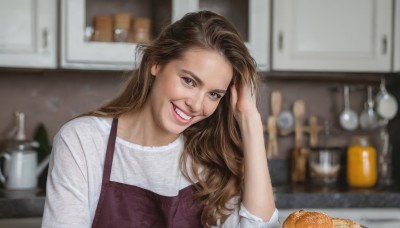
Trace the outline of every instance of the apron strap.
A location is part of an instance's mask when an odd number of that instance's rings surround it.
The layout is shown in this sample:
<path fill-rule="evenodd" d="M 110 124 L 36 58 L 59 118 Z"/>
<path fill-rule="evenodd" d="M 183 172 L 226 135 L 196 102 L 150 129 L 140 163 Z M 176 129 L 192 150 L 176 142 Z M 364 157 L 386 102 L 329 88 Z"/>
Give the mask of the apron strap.
<path fill-rule="evenodd" d="M 103 176 L 103 183 L 108 183 L 110 179 L 112 165 L 114 152 L 116 139 L 117 134 L 118 118 L 114 118 L 112 124 L 109 137 L 108 142 L 105 159 L 104 165 Z"/>

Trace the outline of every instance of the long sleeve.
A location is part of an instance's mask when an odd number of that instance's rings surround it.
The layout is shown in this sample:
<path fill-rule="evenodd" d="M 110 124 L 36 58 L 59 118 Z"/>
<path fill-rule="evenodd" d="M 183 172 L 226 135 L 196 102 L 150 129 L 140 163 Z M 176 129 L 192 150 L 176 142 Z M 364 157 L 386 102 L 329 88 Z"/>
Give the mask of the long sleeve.
<path fill-rule="evenodd" d="M 53 147 L 49 168 L 46 190 L 46 199 L 42 227 L 90 227 L 91 221 L 89 193 L 88 168 L 84 150 L 84 145 L 81 140 L 86 141 L 88 136 L 80 136 L 78 131 L 73 127 L 67 124 L 60 131 L 54 138 Z"/>
<path fill-rule="evenodd" d="M 279 212 L 276 208 L 275 210 L 269 221 L 264 221 L 260 218 L 252 214 L 247 210 L 243 204 L 244 203 L 240 203 L 239 205 L 227 219 L 223 225 L 222 223 L 222 228 L 248 228 L 246 227 L 253 228 L 279 228 L 280 226 L 279 219 L 278 221 L 279 216 Z"/>

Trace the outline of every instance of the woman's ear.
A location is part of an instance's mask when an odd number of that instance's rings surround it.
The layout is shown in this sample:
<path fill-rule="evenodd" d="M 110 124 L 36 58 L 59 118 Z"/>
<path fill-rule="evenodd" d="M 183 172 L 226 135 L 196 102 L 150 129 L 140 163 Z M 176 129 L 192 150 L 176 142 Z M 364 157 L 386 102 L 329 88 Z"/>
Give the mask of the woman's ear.
<path fill-rule="evenodd" d="M 156 64 L 154 65 L 152 65 L 151 70 L 151 75 L 156 76 L 158 72 L 159 68 L 160 67 Z"/>

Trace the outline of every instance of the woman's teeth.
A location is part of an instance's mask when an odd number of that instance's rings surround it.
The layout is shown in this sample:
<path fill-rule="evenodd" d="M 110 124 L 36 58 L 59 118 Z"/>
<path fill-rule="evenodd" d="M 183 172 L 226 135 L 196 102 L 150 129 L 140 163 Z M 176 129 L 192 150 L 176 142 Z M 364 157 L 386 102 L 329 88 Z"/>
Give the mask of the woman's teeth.
<path fill-rule="evenodd" d="M 177 108 L 174 108 L 175 112 L 182 118 L 186 120 L 189 120 L 193 117 L 187 115 Z"/>

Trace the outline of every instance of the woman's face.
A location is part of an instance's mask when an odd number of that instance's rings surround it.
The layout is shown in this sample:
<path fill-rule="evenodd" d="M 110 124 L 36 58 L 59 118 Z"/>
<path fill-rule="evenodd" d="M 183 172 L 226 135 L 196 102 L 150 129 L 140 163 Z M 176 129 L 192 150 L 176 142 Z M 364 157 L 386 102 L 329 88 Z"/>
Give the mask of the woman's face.
<path fill-rule="evenodd" d="M 220 101 L 227 91 L 232 78 L 233 71 L 230 63 L 221 55 L 215 51 L 202 49 L 191 49 L 186 52 L 181 59 L 171 61 L 164 66 L 156 65 L 152 66 L 151 72 L 155 77 L 147 103 L 156 126 L 166 133 L 178 134 L 182 132 L 190 126 L 210 116 L 216 109 Z"/>

